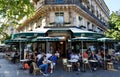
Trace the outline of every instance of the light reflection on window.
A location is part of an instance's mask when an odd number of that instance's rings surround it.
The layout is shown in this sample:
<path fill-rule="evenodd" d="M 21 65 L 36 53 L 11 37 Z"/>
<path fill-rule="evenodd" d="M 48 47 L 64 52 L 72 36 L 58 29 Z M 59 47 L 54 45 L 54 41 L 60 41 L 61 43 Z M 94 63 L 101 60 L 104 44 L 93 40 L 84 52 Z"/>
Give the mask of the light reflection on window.
<path fill-rule="evenodd" d="M 56 0 L 56 3 L 63 3 L 65 1 L 61 0 Z"/>
<path fill-rule="evenodd" d="M 62 12 L 59 12 L 55 13 L 56 17 L 55 22 L 58 23 L 64 23 L 64 13 Z"/>

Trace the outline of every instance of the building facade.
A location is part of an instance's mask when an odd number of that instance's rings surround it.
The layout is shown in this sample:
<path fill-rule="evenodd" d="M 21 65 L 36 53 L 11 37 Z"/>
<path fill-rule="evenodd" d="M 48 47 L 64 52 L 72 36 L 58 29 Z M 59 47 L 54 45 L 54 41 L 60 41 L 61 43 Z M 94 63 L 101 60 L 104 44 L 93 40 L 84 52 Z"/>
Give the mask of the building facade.
<path fill-rule="evenodd" d="M 19 33 L 31 31 L 32 32 L 42 32 L 46 35 L 42 36 L 44 39 L 40 40 L 37 39 L 34 44 L 34 51 L 37 47 L 37 50 L 39 47 L 45 50 L 46 51 L 52 50 L 52 49 L 56 50 L 60 49 L 60 50 L 62 54 L 65 50 L 66 52 L 68 48 L 72 48 L 70 39 L 80 37 L 88 37 L 97 38 L 104 37 L 104 32 L 107 31 L 108 26 L 109 12 L 110 12 L 107 6 L 104 1 L 105 0 L 33 0 L 33 2 L 35 9 L 36 12 L 34 16 L 24 22 L 22 26 L 17 29 Z M 46 40 L 44 37 L 48 37 L 49 39 L 50 40 Z M 51 40 L 51 37 L 54 37 L 54 39 Z M 40 37 L 38 36 L 37 36 L 38 38 Z"/>

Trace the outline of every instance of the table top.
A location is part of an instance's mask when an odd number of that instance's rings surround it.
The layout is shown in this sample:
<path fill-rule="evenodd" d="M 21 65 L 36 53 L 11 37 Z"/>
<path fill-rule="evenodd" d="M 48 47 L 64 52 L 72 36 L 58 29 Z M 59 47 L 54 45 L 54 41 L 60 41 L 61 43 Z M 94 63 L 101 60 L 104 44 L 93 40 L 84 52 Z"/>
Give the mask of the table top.
<path fill-rule="evenodd" d="M 96 60 L 89 60 L 89 62 L 99 62 Z"/>
<path fill-rule="evenodd" d="M 105 59 L 105 61 L 110 61 L 112 59 Z"/>
<path fill-rule="evenodd" d="M 29 59 L 24 59 L 20 60 L 20 62 L 26 62 L 31 60 Z"/>
<path fill-rule="evenodd" d="M 77 62 L 79 60 L 73 59 L 71 59 L 67 61 L 71 62 Z"/>

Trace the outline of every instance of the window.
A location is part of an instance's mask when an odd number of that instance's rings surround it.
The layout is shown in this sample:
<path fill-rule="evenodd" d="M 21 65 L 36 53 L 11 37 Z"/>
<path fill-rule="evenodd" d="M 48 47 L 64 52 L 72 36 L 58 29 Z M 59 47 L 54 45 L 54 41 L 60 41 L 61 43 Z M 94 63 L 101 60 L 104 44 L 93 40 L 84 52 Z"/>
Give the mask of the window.
<path fill-rule="evenodd" d="M 56 3 L 63 3 L 65 1 L 61 0 L 56 0 Z"/>
<path fill-rule="evenodd" d="M 90 28 L 90 22 L 87 22 L 87 27 L 89 31 Z"/>
<path fill-rule="evenodd" d="M 82 23 L 82 19 L 83 19 L 80 15 L 78 19 L 79 19 L 79 26 L 84 25 Z"/>
<path fill-rule="evenodd" d="M 64 13 L 62 12 L 57 12 L 56 14 L 55 12 L 56 19 L 55 17 L 55 21 L 57 24 L 61 23 L 59 24 L 64 23 Z"/>
<path fill-rule="evenodd" d="M 73 25 L 77 24 L 76 23 L 76 16 L 73 16 Z"/>
<path fill-rule="evenodd" d="M 99 17 L 98 13 L 98 9 L 96 12 L 97 17 Z"/>
<path fill-rule="evenodd" d="M 97 31 L 98 33 L 102 33 L 103 31 L 101 28 L 97 28 Z"/>
<path fill-rule="evenodd" d="M 96 28 L 94 24 L 92 24 L 92 29 L 94 32 Z"/>

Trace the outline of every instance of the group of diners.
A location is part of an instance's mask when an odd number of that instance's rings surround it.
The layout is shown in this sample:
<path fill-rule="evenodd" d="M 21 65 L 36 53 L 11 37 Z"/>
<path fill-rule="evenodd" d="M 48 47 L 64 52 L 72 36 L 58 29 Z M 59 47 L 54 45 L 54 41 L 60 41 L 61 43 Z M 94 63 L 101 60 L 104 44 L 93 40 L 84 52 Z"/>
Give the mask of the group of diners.
<path fill-rule="evenodd" d="M 35 62 L 38 67 L 38 68 L 42 70 L 43 75 L 47 75 L 49 69 L 50 74 L 51 73 L 53 73 L 53 70 L 55 66 L 60 55 L 58 51 L 52 52 L 54 53 L 46 52 L 48 53 L 33 51 L 35 52 L 30 55 L 31 54 L 27 53 L 25 59 L 29 59 L 30 60 L 26 62 L 28 65 L 29 67 L 30 65 L 29 70 L 31 74 L 33 71 L 33 67 L 32 62 Z"/>
<path fill-rule="evenodd" d="M 10 52 L 5 54 L 11 58 L 10 61 L 15 64 L 16 63 L 19 61 L 20 56 L 18 51 L 14 50 L 10 51 L 8 51 Z"/>
<path fill-rule="evenodd" d="M 90 70 L 93 71 L 97 70 L 98 67 L 104 67 L 105 63 L 113 61 L 112 60 L 112 55 L 111 55 L 108 53 L 107 52 L 105 53 L 102 51 L 94 52 L 96 51 L 92 51 L 88 52 L 90 51 L 85 51 L 82 53 L 83 52 L 77 53 L 73 50 L 67 55 L 69 55 L 68 58 L 68 62 L 72 64 L 72 67 L 73 71 L 83 71 L 83 68 L 85 71 L 86 67 L 85 69 L 84 64 L 86 64 L 90 65 Z M 31 54 L 33 55 L 29 55 L 27 52 L 25 59 L 29 59 L 31 61 L 27 61 L 27 63 L 30 67 L 29 69 L 31 74 L 33 71 L 33 67 L 32 62 L 35 62 L 37 64 L 38 68 L 42 70 L 43 74 L 43 75 L 47 75 L 48 71 L 49 73 L 53 73 L 53 70 L 56 64 L 57 64 L 57 60 L 59 59 L 60 55 L 61 54 L 57 51 L 56 51 L 52 53 L 48 52 L 44 53 L 45 52 L 39 52 L 35 51 Z"/>
<path fill-rule="evenodd" d="M 81 71 L 79 70 L 83 71 L 84 70 L 85 72 L 86 67 L 83 66 L 86 64 L 88 64 L 89 69 L 92 71 L 98 70 L 96 69 L 99 67 L 103 67 L 104 69 L 104 65 L 105 67 L 107 62 L 111 62 L 112 60 L 112 55 L 111 55 L 107 52 L 106 51 L 105 55 L 103 51 L 99 51 L 97 52 L 93 51 L 87 52 L 89 51 L 85 51 L 82 53 L 78 53 L 78 54 L 73 51 L 69 54 L 69 59 L 68 57 L 69 60 L 67 61 L 71 63 L 72 60 L 72 64 L 73 70 Z"/>

